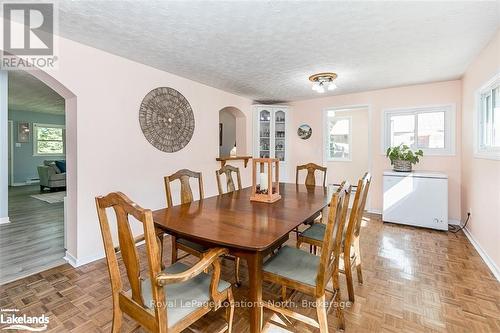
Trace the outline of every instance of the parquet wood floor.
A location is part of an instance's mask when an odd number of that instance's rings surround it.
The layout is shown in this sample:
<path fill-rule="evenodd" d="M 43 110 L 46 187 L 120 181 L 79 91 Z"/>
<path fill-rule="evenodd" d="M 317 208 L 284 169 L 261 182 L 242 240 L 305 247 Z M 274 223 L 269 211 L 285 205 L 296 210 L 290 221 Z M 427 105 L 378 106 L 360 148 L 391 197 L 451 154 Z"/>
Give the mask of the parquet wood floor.
<path fill-rule="evenodd" d="M 355 285 L 356 302 L 345 310 L 346 332 L 500 332 L 500 284 L 496 280 L 463 233 L 455 234 L 382 223 L 377 216 L 371 216 L 364 224 L 361 237 L 361 248 L 363 259 L 365 285 Z M 76 269 L 66 264 L 5 285 L 0 287 L 0 308 L 19 308 L 21 314 L 39 315 L 44 313 L 50 317 L 49 332 L 110 332 L 112 302 L 105 260 L 101 260 Z M 289 322 L 265 310 L 265 319 L 269 332 L 316 332 L 311 328 L 295 321 Z M 221 310 L 202 318 L 186 332 L 217 332 L 224 324 Z M 239 333 L 248 332 L 247 311 L 242 308 L 236 308 L 234 332 Z M 248 282 L 245 265 L 242 261 L 242 287 L 235 289 L 235 300 L 246 300 Z M 264 300 L 277 299 L 280 292 L 279 287 L 265 283 L 264 288 Z M 223 261 L 223 278 L 233 282 L 233 261 Z M 145 332 L 130 319 L 126 319 L 122 332 Z M 330 312 L 328 320 L 331 333 L 335 331 L 336 325 L 334 314 Z M 302 294 L 294 293 L 291 299 L 300 303 L 308 298 Z M 345 280 L 341 275 L 342 299 L 347 300 Z M 300 312 L 311 316 L 316 312 L 311 308 L 300 308 Z M 167 237 L 165 249 L 169 252 L 171 238 Z M 193 258 L 187 258 L 182 261 L 193 262 Z M 165 253 L 164 258 L 170 258 L 170 253 Z M 292 235 L 291 245 L 296 240 Z"/>

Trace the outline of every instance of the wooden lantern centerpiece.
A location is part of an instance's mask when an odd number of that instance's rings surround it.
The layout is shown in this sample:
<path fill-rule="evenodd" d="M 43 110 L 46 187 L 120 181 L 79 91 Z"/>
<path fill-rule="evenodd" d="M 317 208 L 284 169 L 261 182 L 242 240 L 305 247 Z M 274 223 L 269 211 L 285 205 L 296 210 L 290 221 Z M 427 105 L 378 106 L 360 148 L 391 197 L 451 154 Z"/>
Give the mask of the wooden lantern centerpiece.
<path fill-rule="evenodd" d="M 279 193 L 279 160 L 274 158 L 255 158 L 253 161 L 252 191 L 250 199 L 252 201 L 271 203 L 275 202 L 281 199 L 281 195 Z"/>

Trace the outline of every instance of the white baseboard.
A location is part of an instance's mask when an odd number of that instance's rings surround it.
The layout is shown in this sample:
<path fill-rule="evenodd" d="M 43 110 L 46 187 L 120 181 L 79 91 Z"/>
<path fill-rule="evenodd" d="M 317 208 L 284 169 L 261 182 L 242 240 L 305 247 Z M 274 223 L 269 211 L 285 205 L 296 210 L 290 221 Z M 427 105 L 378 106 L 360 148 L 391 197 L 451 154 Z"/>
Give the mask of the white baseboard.
<path fill-rule="evenodd" d="M 368 213 L 382 215 L 382 211 L 377 209 L 368 209 L 367 211 Z"/>
<path fill-rule="evenodd" d="M 478 242 L 474 239 L 468 228 L 464 228 L 463 230 L 465 234 L 469 240 L 481 257 L 493 274 L 497 280 L 498 281 L 500 282 L 500 270 L 496 264 L 481 247 Z"/>
<path fill-rule="evenodd" d="M 66 252 L 64 259 L 72 266 L 76 268 L 92 262 L 95 261 L 99 260 L 105 257 L 105 255 L 103 254 L 99 254 L 94 256 L 90 256 L 85 258 L 77 258 L 67 251 Z"/>
<path fill-rule="evenodd" d="M 65 251 L 65 256 L 62 258 L 65 260 L 72 266 L 75 267 L 77 267 L 77 259 L 71 254 L 67 251 Z"/>
<path fill-rule="evenodd" d="M 9 217 L 1 217 L 0 220 L 0 224 L 6 224 L 10 223 L 10 221 Z"/>
<path fill-rule="evenodd" d="M 104 258 L 105 258 L 105 254 L 103 253 L 97 254 L 95 255 L 82 258 L 78 258 L 73 255 L 67 251 L 66 251 L 64 259 L 72 266 L 76 268 Z M 145 244 L 145 240 L 139 241 L 141 242 L 136 243 L 136 246 L 139 246 Z"/>
<path fill-rule="evenodd" d="M 32 185 L 36 185 L 40 183 L 40 180 L 38 179 L 33 179 L 29 180 L 29 179 L 24 182 L 13 182 L 8 185 L 14 187 L 25 186 Z"/>

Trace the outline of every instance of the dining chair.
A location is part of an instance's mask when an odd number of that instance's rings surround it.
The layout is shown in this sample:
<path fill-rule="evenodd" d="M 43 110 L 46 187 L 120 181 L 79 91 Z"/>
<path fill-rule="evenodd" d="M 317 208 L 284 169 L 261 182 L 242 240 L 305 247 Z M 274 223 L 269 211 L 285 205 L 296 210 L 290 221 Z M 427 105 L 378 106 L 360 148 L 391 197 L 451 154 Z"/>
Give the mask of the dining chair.
<path fill-rule="evenodd" d="M 236 188 L 232 174 L 236 174 L 237 182 L 237 190 L 241 190 L 242 187 L 240 171 L 239 168 L 229 165 L 225 165 L 220 169 L 216 171 L 216 176 L 218 188 L 219 195 L 224 193 L 222 186 L 221 177 L 222 174 L 225 174 L 226 180 L 227 192 L 232 192 L 236 190 Z"/>
<path fill-rule="evenodd" d="M 277 254 L 266 261 L 263 266 L 263 280 L 282 285 L 282 298 L 285 302 L 287 287 L 315 297 L 318 321 L 306 316 L 295 312 L 288 308 L 276 305 L 271 302 L 264 302 L 264 307 L 312 326 L 319 328 L 321 333 L 328 332 L 327 315 L 332 304 L 334 306 L 340 329 L 344 329 L 344 318 L 342 309 L 340 305 L 339 268 L 342 234 L 346 218 L 351 187 L 347 182 L 343 182 L 341 186 L 332 197 L 330 205 L 330 212 L 323 241 L 323 245 L 320 257 L 297 248 L 285 246 L 279 250 Z M 327 307 L 326 298 L 327 285 L 332 279 L 333 289 L 333 296 Z"/>
<path fill-rule="evenodd" d="M 193 178 L 198 180 L 199 195 L 201 201 L 204 197 L 202 172 L 196 172 L 186 169 L 182 169 L 169 176 L 165 176 L 164 179 L 166 193 L 167 207 L 168 208 L 173 206 L 172 192 L 170 184 L 174 181 L 179 180 L 181 186 L 180 190 L 181 200 L 181 204 L 189 203 L 194 200 L 193 193 L 190 184 L 190 179 Z M 171 262 L 174 263 L 178 260 L 178 249 L 182 250 L 187 253 L 201 258 L 205 252 L 209 250 L 209 248 L 183 238 L 178 238 L 172 235 L 172 245 Z"/>
<path fill-rule="evenodd" d="M 113 308 L 112 333 L 120 332 L 124 312 L 148 331 L 163 333 L 180 332 L 207 313 L 218 309 L 227 301 L 226 313 L 227 331 L 231 333 L 234 310 L 234 301 L 232 293 L 231 284 L 220 279 L 221 268 L 219 258 L 228 251 L 221 248 L 212 249 L 194 266 L 190 267 L 178 262 L 162 271 L 160 253 L 160 240 L 154 226 L 151 210 L 141 208 L 119 191 L 95 199 L 111 284 Z M 143 226 L 146 252 L 148 277 L 143 277 L 135 241 L 131 231 L 129 216 L 133 216 Z M 106 210 L 113 207 L 116 219 L 119 247 L 115 248 Z M 121 255 L 130 289 L 125 291 L 120 271 L 117 253 Z M 210 267 L 214 267 L 210 275 L 202 272 Z"/>
<path fill-rule="evenodd" d="M 358 189 L 362 194 L 358 197 L 359 203 L 355 206 L 358 208 L 354 211 L 351 211 L 351 214 L 344 239 L 343 250 L 342 254 L 343 258 L 344 267 L 343 271 L 346 276 L 349 299 L 353 303 L 355 299 L 352 272 L 352 266 L 356 267 L 358 283 L 363 285 L 362 267 L 360 247 L 360 236 L 361 226 L 365 210 L 367 198 L 372 177 L 370 173 L 366 173 L 358 183 Z"/>
<path fill-rule="evenodd" d="M 371 175 L 367 172 L 358 182 L 356 191 L 348 222 L 344 228 L 342 243 L 342 259 L 340 272 L 345 274 L 347 283 L 349 299 L 351 302 L 355 302 L 354 288 L 352 272 L 352 267 L 356 266 L 357 275 L 358 279 L 358 283 L 363 284 L 361 261 L 361 255 L 359 242 L 360 236 L 361 225 L 365 209 L 367 197 L 371 181 Z M 304 243 L 314 246 L 314 248 L 323 246 L 323 238 L 327 227 L 321 223 L 315 223 L 300 234 L 297 239 L 297 248 L 300 248 L 301 244 Z"/>
<path fill-rule="evenodd" d="M 318 165 L 314 163 L 308 163 L 303 165 L 298 165 L 296 168 L 296 184 L 299 184 L 299 176 L 300 170 L 307 170 L 307 174 L 305 180 L 305 186 L 316 186 L 316 182 L 315 175 L 316 171 L 323 172 L 323 187 L 325 187 L 326 183 L 327 168 Z M 293 229 L 293 230 L 298 238 L 299 232 L 299 228 L 297 227 Z M 308 221 L 304 224 L 309 224 L 314 221 Z M 321 219 L 323 214 L 321 214 L 320 217 Z M 325 206 L 325 210 L 327 209 Z M 311 248 L 312 251 L 312 245 Z"/>
<path fill-rule="evenodd" d="M 299 182 L 299 174 L 300 170 L 307 170 L 307 173 L 305 181 L 305 185 L 308 186 L 316 186 L 316 182 L 315 175 L 316 171 L 324 172 L 323 173 L 323 185 L 321 186 L 325 187 L 326 186 L 326 182 L 327 168 L 325 167 L 320 166 L 314 163 L 309 163 L 302 165 L 298 165 L 296 168 L 296 184 L 300 183 Z"/>
<path fill-rule="evenodd" d="M 239 168 L 229 165 L 225 165 L 220 169 L 215 171 L 218 188 L 219 195 L 225 194 L 222 187 L 221 175 L 225 173 L 226 181 L 227 193 L 235 191 L 236 189 L 234 181 L 232 175 L 234 173 L 236 174 L 237 182 L 237 190 L 241 190 L 242 186 L 240 172 Z M 230 259 L 235 261 L 235 286 L 238 287 L 241 285 L 239 274 L 240 268 L 240 259 L 241 258 L 229 255 L 225 258 Z"/>

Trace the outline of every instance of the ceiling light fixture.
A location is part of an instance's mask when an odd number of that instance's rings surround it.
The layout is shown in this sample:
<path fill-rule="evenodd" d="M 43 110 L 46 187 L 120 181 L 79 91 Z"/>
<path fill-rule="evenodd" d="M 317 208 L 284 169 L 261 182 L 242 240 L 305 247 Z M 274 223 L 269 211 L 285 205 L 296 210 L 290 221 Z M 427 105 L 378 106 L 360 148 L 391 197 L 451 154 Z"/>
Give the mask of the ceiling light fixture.
<path fill-rule="evenodd" d="M 313 84 L 312 85 L 312 90 L 313 90 L 319 93 L 324 93 L 326 88 L 328 91 L 332 91 L 336 89 L 337 89 L 337 85 L 333 82 L 337 77 L 337 73 L 331 73 L 327 72 L 325 73 L 321 73 L 315 74 L 310 76 L 309 79 Z"/>

